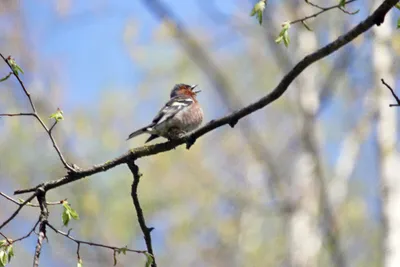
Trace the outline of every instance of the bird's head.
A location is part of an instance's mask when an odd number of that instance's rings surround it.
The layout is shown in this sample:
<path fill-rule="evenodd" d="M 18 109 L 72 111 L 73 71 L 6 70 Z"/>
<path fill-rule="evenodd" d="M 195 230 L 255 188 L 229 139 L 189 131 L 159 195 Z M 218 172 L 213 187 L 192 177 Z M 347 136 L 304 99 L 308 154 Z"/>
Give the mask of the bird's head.
<path fill-rule="evenodd" d="M 202 90 L 196 90 L 197 85 L 178 84 L 176 84 L 172 90 L 170 96 L 172 98 L 178 96 L 187 96 L 194 97 Z"/>

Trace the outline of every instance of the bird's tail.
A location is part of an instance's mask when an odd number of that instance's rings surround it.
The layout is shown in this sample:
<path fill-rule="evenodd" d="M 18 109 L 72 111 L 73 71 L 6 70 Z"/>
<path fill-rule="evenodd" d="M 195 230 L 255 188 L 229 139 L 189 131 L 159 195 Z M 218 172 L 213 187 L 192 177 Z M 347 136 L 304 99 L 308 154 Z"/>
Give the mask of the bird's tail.
<path fill-rule="evenodd" d="M 128 140 L 139 135 L 144 134 L 142 133 L 147 133 L 151 131 L 151 125 L 147 125 L 149 126 L 146 126 L 130 134 L 127 139 Z"/>

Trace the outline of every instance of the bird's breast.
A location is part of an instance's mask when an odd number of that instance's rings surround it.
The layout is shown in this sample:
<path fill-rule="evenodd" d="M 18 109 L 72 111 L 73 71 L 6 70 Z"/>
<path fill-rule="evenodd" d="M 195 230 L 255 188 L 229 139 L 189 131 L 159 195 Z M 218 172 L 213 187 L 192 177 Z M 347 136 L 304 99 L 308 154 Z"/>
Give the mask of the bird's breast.
<path fill-rule="evenodd" d="M 174 118 L 173 126 L 174 126 L 183 130 L 187 132 L 191 131 L 195 129 L 202 123 L 203 117 L 203 112 L 201 108 L 197 105 L 194 104 L 178 113 Z"/>

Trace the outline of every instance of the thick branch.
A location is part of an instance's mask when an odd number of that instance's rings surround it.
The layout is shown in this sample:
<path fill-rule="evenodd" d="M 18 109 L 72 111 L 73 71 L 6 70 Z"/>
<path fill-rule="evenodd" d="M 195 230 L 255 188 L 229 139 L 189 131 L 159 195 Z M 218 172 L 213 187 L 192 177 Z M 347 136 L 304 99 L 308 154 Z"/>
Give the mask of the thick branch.
<path fill-rule="evenodd" d="M 156 154 L 171 150 L 180 145 L 186 143 L 189 149 L 196 139 L 213 130 L 222 126 L 236 122 L 242 118 L 258 110 L 263 108 L 276 100 L 283 95 L 295 78 L 301 74 L 307 67 L 319 60 L 331 54 L 350 42 L 365 32 L 376 24 L 380 24 L 383 21 L 386 14 L 397 2 L 397 0 L 385 0 L 371 15 L 348 32 L 315 52 L 310 54 L 305 57 L 288 73 L 284 77 L 278 85 L 272 92 L 253 103 L 222 118 L 210 122 L 206 125 L 194 132 L 189 136 L 176 140 L 154 145 L 140 147 L 131 150 L 117 158 L 100 165 L 96 165 L 89 169 L 73 172 L 68 174 L 64 177 L 57 180 L 47 182 L 33 188 L 15 191 L 15 194 L 25 193 L 34 191 L 41 186 L 47 191 L 60 186 L 109 169 L 119 165 L 133 161 L 139 158 Z"/>
<path fill-rule="evenodd" d="M 144 238 L 146 245 L 148 253 L 152 255 L 153 259 L 152 267 L 157 267 L 152 246 L 151 235 L 151 231 L 155 228 L 151 228 L 147 227 L 141 206 L 139 201 L 137 192 L 140 179 L 142 175 L 139 171 L 139 169 L 137 165 L 132 161 L 128 162 L 128 166 L 133 175 L 133 181 L 131 189 L 131 195 L 136 211 L 139 224 L 144 236 Z"/>
<path fill-rule="evenodd" d="M 35 250 L 34 258 L 33 263 L 33 267 L 38 267 L 39 265 L 39 260 L 43 242 L 44 239 L 47 238 L 46 233 L 46 227 L 49 214 L 47 207 L 46 200 L 46 195 L 45 197 L 46 192 L 41 188 L 37 191 L 38 193 L 37 198 L 40 206 L 41 212 L 39 219 L 39 231 L 37 243 Z"/>

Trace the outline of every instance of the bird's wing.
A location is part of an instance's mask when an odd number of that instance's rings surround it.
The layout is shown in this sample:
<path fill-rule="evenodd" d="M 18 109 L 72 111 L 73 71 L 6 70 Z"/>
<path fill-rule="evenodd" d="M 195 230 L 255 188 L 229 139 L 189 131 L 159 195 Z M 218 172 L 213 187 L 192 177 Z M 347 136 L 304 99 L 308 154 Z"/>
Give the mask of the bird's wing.
<path fill-rule="evenodd" d="M 180 111 L 189 106 L 195 102 L 190 97 L 186 97 L 179 96 L 172 98 L 171 98 L 159 112 L 153 120 L 153 124 L 160 124 L 168 119 L 172 118 L 174 116 Z"/>

